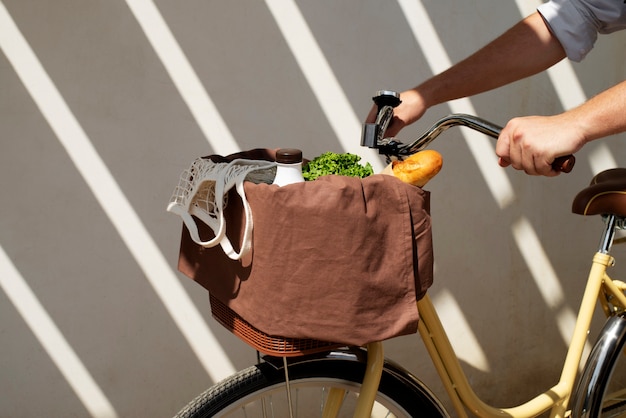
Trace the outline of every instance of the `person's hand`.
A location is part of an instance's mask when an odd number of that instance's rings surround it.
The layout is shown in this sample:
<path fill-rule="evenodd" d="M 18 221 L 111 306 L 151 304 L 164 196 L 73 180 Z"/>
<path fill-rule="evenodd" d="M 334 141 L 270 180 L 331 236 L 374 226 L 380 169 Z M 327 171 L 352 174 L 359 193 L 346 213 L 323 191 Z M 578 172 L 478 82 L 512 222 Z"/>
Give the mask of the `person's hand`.
<path fill-rule="evenodd" d="M 515 118 L 508 122 L 501 132 L 496 147 L 496 153 L 499 158 L 499 164 L 503 167 L 511 166 L 516 169 L 522 170 L 531 175 L 557 176 L 560 172 L 552 168 L 552 164 L 556 158 L 575 153 L 585 144 L 584 138 L 574 121 L 566 114 L 553 116 L 535 116 Z"/>
<path fill-rule="evenodd" d="M 394 115 L 385 133 L 385 137 L 391 137 L 396 136 L 401 129 L 410 124 L 418 120 L 424 114 L 427 109 L 421 96 L 414 88 L 401 93 L 400 95 L 401 103 L 394 110 Z M 375 104 L 370 111 L 366 119 L 365 123 L 374 123 L 376 118 L 377 110 L 378 110 Z"/>

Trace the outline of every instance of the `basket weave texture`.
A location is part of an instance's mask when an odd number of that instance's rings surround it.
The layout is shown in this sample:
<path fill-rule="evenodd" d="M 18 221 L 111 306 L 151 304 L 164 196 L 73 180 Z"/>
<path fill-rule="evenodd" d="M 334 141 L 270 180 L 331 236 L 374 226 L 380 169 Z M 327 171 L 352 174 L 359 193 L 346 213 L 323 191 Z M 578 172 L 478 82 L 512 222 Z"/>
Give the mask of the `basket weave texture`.
<path fill-rule="evenodd" d="M 259 330 L 246 321 L 234 311 L 210 294 L 210 302 L 212 315 L 219 323 L 250 346 L 260 352 L 268 355 L 284 357 L 295 357 L 327 351 L 342 346 L 339 344 L 312 339 L 298 338 L 291 338 L 279 336 L 271 336 Z"/>

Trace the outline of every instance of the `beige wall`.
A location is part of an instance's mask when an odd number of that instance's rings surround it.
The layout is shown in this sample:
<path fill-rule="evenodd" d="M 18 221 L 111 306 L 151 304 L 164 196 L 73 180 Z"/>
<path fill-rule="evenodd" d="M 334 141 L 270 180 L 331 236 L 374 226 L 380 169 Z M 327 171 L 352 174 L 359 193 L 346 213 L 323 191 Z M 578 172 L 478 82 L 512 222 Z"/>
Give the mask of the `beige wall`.
<path fill-rule="evenodd" d="M 369 108 L 371 94 L 381 88 L 402 90 L 428 77 L 446 62 L 432 57 L 442 52 L 456 62 L 519 20 L 522 13 L 515 2 L 430 0 L 421 3 L 435 28 L 442 45 L 428 38 L 428 26 L 418 22 L 419 44 L 400 4 L 419 2 L 363 1 L 280 2 L 277 13 L 263 1 L 58 1 L 4 0 L 0 2 L 0 196 L 0 417 L 113 415 L 124 417 L 169 416 L 227 372 L 254 363 L 255 354 L 211 320 L 206 292 L 175 271 L 181 222 L 164 210 L 181 171 L 197 156 L 238 148 L 298 146 L 309 158 L 327 150 L 341 151 L 346 142 L 358 146 L 360 123 Z M 432 146 L 444 155 L 444 171 L 431 183 L 437 277 L 431 293 L 454 335 L 453 340 L 479 394 L 497 405 L 511 405 L 555 383 L 566 345 L 564 341 L 598 237 L 600 221 L 570 214 L 571 199 L 599 169 L 626 164 L 624 137 L 587 146 L 579 155 L 575 172 L 552 179 L 532 178 L 510 170 L 496 169 L 491 148 L 473 154 L 460 129 L 450 131 Z M 624 35 L 603 37 L 584 63 L 562 66 L 552 77 L 543 74 L 466 102 L 434 107 L 420 122 L 401 133 L 407 141 L 428 127 L 439 116 L 466 109 L 502 125 L 513 115 L 555 113 L 584 96 L 588 97 L 624 78 Z M 441 392 L 416 335 L 387 343 L 387 353 Z M 284 13 L 292 23 L 295 3 L 320 51 L 305 48 L 301 24 L 291 28 L 278 25 Z M 533 268 L 548 266 L 535 280 Z"/>

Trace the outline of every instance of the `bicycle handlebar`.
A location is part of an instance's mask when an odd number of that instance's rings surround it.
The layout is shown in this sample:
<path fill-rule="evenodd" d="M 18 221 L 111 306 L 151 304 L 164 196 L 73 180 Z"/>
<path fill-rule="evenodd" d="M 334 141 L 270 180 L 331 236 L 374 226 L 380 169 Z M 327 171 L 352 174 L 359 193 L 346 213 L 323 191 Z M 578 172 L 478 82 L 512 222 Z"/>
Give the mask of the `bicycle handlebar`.
<path fill-rule="evenodd" d="M 400 102 L 398 93 L 390 91 L 380 91 L 373 99 L 378 106 L 377 118 L 375 123 L 364 124 L 360 145 L 378 149 L 380 154 L 386 155 L 389 161 L 392 157 L 408 156 L 422 150 L 444 131 L 453 126 L 465 126 L 496 139 L 500 136 L 502 127 L 475 116 L 464 114 L 452 114 L 438 120 L 431 128 L 410 144 L 405 145 L 393 138 L 384 138 L 384 134 L 393 116 L 393 110 Z M 556 158 L 552 165 L 555 170 L 568 173 L 572 170 L 576 160 L 573 154 Z"/>

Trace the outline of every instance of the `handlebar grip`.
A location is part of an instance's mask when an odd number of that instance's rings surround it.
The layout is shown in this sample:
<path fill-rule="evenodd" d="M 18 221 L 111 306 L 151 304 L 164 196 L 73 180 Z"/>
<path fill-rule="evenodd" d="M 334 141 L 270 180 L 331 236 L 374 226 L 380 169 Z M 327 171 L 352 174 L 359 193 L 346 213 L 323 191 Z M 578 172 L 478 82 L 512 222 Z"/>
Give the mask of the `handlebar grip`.
<path fill-rule="evenodd" d="M 575 159 L 574 155 L 569 155 L 556 158 L 552 164 L 553 169 L 560 172 L 567 173 L 571 172 L 575 164 Z"/>
<path fill-rule="evenodd" d="M 474 117 L 472 124 L 466 124 L 470 127 L 484 133 L 497 139 L 502 131 L 502 127 L 485 120 Z M 575 165 L 575 156 L 570 154 L 570 155 L 559 157 L 554 160 L 551 167 L 556 171 L 559 171 L 565 173 L 570 173 Z"/>

